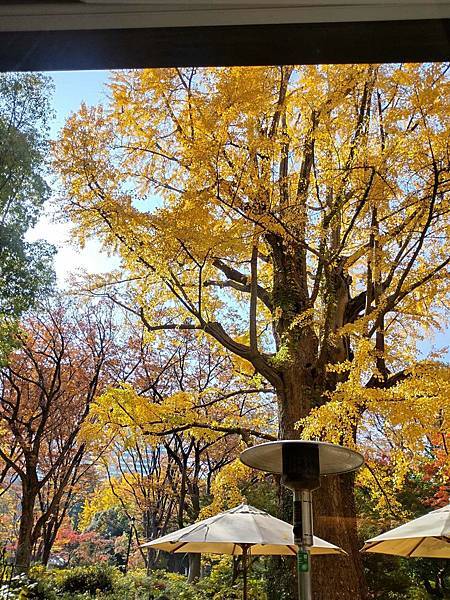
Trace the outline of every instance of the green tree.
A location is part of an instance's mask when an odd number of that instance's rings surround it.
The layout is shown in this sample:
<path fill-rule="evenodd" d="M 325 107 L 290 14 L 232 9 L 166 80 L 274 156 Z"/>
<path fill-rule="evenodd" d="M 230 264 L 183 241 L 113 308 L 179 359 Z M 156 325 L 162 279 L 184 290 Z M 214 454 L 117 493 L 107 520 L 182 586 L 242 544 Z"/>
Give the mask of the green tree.
<path fill-rule="evenodd" d="M 49 195 L 49 188 L 45 180 L 45 163 L 48 147 L 48 131 L 47 122 L 51 112 L 49 99 L 51 87 L 49 78 L 38 74 L 1 74 L 0 79 L 0 361 L 11 344 L 11 329 L 17 317 L 33 305 L 42 293 L 50 291 L 54 283 L 54 274 L 51 264 L 55 249 L 45 241 L 28 242 L 25 238 L 27 231 L 36 224 L 44 203 Z"/>

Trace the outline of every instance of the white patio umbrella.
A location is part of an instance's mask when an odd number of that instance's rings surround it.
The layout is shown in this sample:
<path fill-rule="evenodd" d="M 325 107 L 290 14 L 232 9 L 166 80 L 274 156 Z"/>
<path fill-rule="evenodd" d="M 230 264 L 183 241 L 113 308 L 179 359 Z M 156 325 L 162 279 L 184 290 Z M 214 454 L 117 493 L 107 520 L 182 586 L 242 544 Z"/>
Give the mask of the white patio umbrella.
<path fill-rule="evenodd" d="M 410 557 L 450 558 L 450 504 L 440 509 L 436 510 L 385 533 L 371 539 L 366 542 L 362 550 L 364 552 L 382 553 Z"/>
<path fill-rule="evenodd" d="M 243 555 L 243 599 L 247 600 L 247 559 L 249 555 L 297 555 L 297 547 L 294 543 L 292 525 L 274 517 L 263 511 L 246 504 L 242 504 L 234 508 L 144 544 L 141 547 L 148 547 L 173 553 L 195 553 L 239 555 Z M 335 554 L 346 555 L 345 551 L 338 547 L 314 536 L 314 544 L 311 550 L 311 555 L 328 554 Z"/>

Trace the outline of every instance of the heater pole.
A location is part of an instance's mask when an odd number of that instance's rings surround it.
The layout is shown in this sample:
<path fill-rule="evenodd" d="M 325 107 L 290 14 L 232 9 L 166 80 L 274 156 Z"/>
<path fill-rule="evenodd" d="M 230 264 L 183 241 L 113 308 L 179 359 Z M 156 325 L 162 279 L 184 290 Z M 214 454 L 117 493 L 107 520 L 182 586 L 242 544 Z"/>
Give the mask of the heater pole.
<path fill-rule="evenodd" d="M 312 600 L 311 579 L 310 549 L 313 544 L 313 525 L 312 502 L 311 490 L 294 490 L 293 503 L 293 520 L 294 542 L 298 546 L 297 561 L 298 592 L 300 600 Z"/>
<path fill-rule="evenodd" d="M 312 491 L 320 488 L 320 475 L 334 475 L 356 471 L 364 464 L 363 456 L 351 449 L 334 444 L 316 441 L 292 440 L 281 440 L 276 442 L 270 442 L 248 448 L 241 453 L 241 461 L 247 466 L 271 473 L 280 474 L 282 485 L 293 491 L 293 531 L 294 543 L 298 546 L 297 561 L 298 587 L 300 600 L 312 600 L 310 555 L 313 544 L 313 526 Z"/>

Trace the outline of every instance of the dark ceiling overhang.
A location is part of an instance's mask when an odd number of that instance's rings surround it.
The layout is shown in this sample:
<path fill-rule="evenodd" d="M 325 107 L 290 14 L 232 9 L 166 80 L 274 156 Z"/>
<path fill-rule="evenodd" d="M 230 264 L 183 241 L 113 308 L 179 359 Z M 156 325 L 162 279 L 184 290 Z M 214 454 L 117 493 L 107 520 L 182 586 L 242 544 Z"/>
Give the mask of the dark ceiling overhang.
<path fill-rule="evenodd" d="M 46 2 L 9 0 L 0 4 L 0 70 L 100 69 L 195 65 L 235 65 L 424 61 L 441 61 L 450 59 L 450 1 L 433 0 L 346 0 L 212 0 L 165 0 L 135 0 L 135 4 L 124 0 L 109 1 L 98 0 Z"/>

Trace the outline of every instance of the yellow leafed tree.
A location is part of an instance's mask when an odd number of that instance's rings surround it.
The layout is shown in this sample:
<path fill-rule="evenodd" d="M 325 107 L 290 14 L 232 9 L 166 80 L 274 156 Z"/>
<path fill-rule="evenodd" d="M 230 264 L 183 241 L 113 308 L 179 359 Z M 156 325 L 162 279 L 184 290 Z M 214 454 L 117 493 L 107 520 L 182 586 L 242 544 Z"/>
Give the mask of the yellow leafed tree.
<path fill-rule="evenodd" d="M 278 401 L 279 434 L 283 439 L 311 435 L 328 435 L 325 419 L 334 419 L 333 439 L 353 444 L 363 415 L 381 406 L 401 419 L 407 405 L 418 401 L 411 392 L 389 404 L 397 385 L 414 386 L 416 346 L 422 332 L 443 322 L 448 291 L 449 243 L 449 66 L 440 64 L 417 64 L 150 70 L 116 73 L 112 77 L 108 104 L 96 107 L 83 106 L 69 119 L 55 148 L 55 166 L 61 176 L 65 209 L 77 225 L 81 241 L 96 235 L 108 249 L 118 252 L 133 281 L 130 285 L 150 338 L 158 329 L 201 329 L 274 387 Z M 327 479 L 315 501 L 317 534 L 346 548 L 351 558 L 333 574 L 325 563 L 315 565 L 315 599 L 332 600 L 367 597 L 358 550 L 352 476 Z"/>

